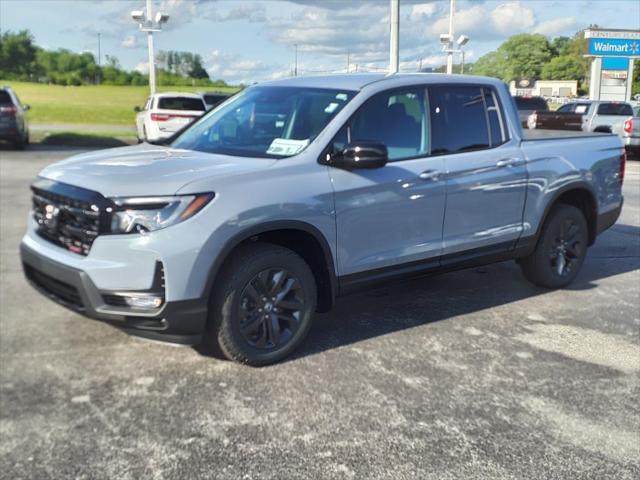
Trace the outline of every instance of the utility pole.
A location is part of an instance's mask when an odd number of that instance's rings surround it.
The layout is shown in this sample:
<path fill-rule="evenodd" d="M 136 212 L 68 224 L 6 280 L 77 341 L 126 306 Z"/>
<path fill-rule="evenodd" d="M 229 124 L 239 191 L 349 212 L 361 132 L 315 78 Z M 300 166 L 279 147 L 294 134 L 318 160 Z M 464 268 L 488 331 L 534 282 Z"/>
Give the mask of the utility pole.
<path fill-rule="evenodd" d="M 98 64 L 98 70 L 96 74 L 95 83 L 99 84 L 101 79 L 100 75 L 101 59 L 101 34 L 99 31 L 97 35 L 98 37 L 98 56 L 97 60 Z"/>
<path fill-rule="evenodd" d="M 449 30 L 449 42 L 447 56 L 447 74 L 453 74 L 453 52 L 454 30 L 454 24 L 455 4 L 455 0 L 450 0 L 450 7 Z"/>
<path fill-rule="evenodd" d="M 390 55 L 389 74 L 393 74 L 399 72 L 399 9 L 400 11 L 399 0 L 390 0 Z"/>
<path fill-rule="evenodd" d="M 149 70 L 149 81 L 150 91 L 152 95 L 156 92 L 156 83 L 155 58 L 153 40 L 153 32 L 160 32 L 162 29 L 162 25 L 168 21 L 169 15 L 158 12 L 154 18 L 152 10 L 152 0 L 146 0 L 146 13 L 141 10 L 131 12 L 132 19 L 138 23 L 140 31 L 147 33 Z"/>
<path fill-rule="evenodd" d="M 350 73 L 350 51 L 347 51 L 347 73 Z"/>
<path fill-rule="evenodd" d="M 150 93 L 151 95 L 155 94 L 156 90 L 155 63 L 155 59 L 153 39 L 153 31 L 147 31 L 148 49 L 149 75 Z M 146 0 L 147 18 L 149 19 L 153 19 L 152 12 L 152 0 Z"/>
<path fill-rule="evenodd" d="M 464 49 L 460 48 L 461 54 L 461 68 L 460 73 L 463 74 L 464 74 L 465 55 Z"/>
<path fill-rule="evenodd" d="M 422 58 L 420 58 L 419 61 L 419 67 L 418 72 L 422 72 Z"/>
<path fill-rule="evenodd" d="M 298 44 L 295 44 L 295 55 L 294 72 L 294 76 L 297 76 L 298 74 Z"/>

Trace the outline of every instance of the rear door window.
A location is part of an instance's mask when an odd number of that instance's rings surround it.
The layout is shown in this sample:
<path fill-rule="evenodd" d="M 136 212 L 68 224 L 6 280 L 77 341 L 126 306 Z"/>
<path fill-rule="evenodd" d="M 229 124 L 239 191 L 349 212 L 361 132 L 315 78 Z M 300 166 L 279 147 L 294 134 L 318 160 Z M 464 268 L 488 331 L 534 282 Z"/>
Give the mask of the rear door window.
<path fill-rule="evenodd" d="M 180 97 L 160 97 L 158 100 L 158 109 L 175 110 L 202 111 L 206 110 L 203 100 L 198 98 Z"/>
<path fill-rule="evenodd" d="M 491 142 L 491 148 L 505 143 L 508 138 L 506 127 L 498 99 L 494 91 L 488 88 L 483 88 L 484 98 L 490 132 Z"/>
<path fill-rule="evenodd" d="M 557 109 L 557 112 L 564 113 L 570 113 L 574 111 L 575 109 L 576 104 L 574 103 L 570 103 L 563 105 Z"/>
<path fill-rule="evenodd" d="M 429 102 L 430 106 L 432 154 L 437 155 L 484 149 L 490 148 L 491 144 L 488 121 L 481 87 L 465 86 L 436 86 L 429 88 Z"/>
<path fill-rule="evenodd" d="M 573 111 L 577 114 L 585 114 L 589 111 L 590 104 L 586 103 L 577 103 L 576 105 L 575 103 L 575 108 Z"/>
<path fill-rule="evenodd" d="M 630 105 L 625 103 L 620 103 L 613 102 L 609 103 L 603 103 L 599 105 L 597 113 L 599 115 L 622 115 L 629 116 L 633 115 L 633 110 Z"/>

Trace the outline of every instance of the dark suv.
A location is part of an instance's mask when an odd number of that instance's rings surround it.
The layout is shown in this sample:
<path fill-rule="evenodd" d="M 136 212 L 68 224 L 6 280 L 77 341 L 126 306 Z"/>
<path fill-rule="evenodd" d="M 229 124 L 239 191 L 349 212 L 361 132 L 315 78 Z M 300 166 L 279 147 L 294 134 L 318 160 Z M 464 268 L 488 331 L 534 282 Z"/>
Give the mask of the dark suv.
<path fill-rule="evenodd" d="M 8 141 L 18 149 L 23 149 L 29 142 L 29 132 L 26 116 L 26 112 L 30 107 L 21 103 L 13 90 L 9 87 L 0 87 L 0 140 Z"/>

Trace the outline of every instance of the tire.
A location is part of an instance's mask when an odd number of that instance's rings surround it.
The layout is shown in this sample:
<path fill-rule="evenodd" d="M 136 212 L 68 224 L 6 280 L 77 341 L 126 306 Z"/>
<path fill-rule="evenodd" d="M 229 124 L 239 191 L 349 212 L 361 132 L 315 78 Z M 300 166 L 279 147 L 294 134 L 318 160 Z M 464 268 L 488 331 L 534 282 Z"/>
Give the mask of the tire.
<path fill-rule="evenodd" d="M 16 150 L 24 150 L 26 145 L 25 143 L 25 139 L 22 137 L 20 137 L 13 142 L 13 145 Z"/>
<path fill-rule="evenodd" d="M 574 280 L 583 264 L 586 255 L 588 243 L 588 226 L 584 215 L 580 209 L 570 205 L 561 204 L 554 207 L 545 222 L 536 247 L 533 253 L 520 261 L 521 268 L 524 275 L 532 284 L 551 289 L 563 288 Z"/>
<path fill-rule="evenodd" d="M 312 322 L 312 316 L 315 311 L 317 298 L 317 288 L 313 273 L 304 260 L 293 251 L 276 245 L 264 243 L 253 243 L 237 252 L 215 281 L 218 286 L 211 295 L 208 324 L 205 339 L 206 348 L 219 349 L 227 359 L 254 366 L 261 366 L 277 362 L 292 353 L 304 341 Z"/>
<path fill-rule="evenodd" d="M 147 131 L 146 132 L 146 128 L 143 124 L 142 133 L 143 135 L 142 142 L 148 142 Z"/>

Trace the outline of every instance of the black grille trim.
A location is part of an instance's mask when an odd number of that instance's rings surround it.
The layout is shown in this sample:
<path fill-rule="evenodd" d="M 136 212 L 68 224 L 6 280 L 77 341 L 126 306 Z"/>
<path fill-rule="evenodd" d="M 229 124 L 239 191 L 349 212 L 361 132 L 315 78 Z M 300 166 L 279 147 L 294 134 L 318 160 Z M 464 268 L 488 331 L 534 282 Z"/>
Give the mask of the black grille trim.
<path fill-rule="evenodd" d="M 96 192 L 78 187 L 46 179 L 37 179 L 31 186 L 33 193 L 33 216 L 38 226 L 37 233 L 43 238 L 72 252 L 87 256 L 94 241 L 99 235 L 110 232 L 111 212 L 114 206 L 111 201 Z"/>
<path fill-rule="evenodd" d="M 77 289 L 73 286 L 50 276 L 24 263 L 24 269 L 27 279 L 37 288 L 44 293 L 63 305 L 78 311 L 84 311 L 85 309 L 82 299 Z"/>

